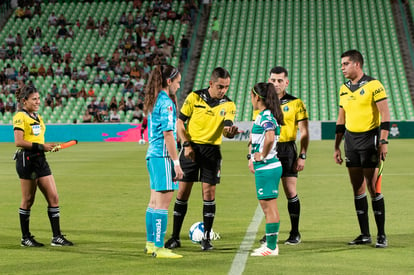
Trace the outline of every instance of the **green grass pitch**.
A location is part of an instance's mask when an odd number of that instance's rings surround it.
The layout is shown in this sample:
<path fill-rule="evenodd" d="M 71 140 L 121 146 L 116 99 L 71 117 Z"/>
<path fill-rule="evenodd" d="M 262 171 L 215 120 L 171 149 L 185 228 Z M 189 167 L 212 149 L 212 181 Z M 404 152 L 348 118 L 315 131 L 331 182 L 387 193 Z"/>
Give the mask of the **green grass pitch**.
<path fill-rule="evenodd" d="M 248 171 L 246 157 L 247 147 L 245 142 L 226 142 L 222 145 L 223 159 L 221 184 L 217 188 L 217 210 L 214 229 L 223 238 L 214 242 L 215 250 L 205 253 L 188 239 L 188 230 L 192 223 L 202 220 L 202 205 L 200 185 L 195 183 L 181 237 L 183 246 L 178 252 L 185 257 L 176 260 L 164 259 L 155 259 L 143 253 L 145 241 L 145 210 L 149 198 L 148 177 L 144 160 L 147 146 L 134 143 L 81 143 L 57 153 L 48 154 L 48 159 L 56 180 L 60 197 L 62 232 L 75 243 L 75 247 L 53 247 L 49 246 L 51 231 L 46 210 L 47 204 L 39 190 L 31 214 L 31 231 L 37 240 L 46 243 L 44 248 L 20 248 L 20 232 L 18 212 L 21 197 L 19 183 L 12 158 L 15 149 L 13 143 L 0 143 L 0 274 L 228 274 L 258 204 L 255 194 L 253 175 Z M 349 247 L 346 243 L 359 234 L 352 193 L 346 168 L 333 163 L 333 141 L 311 141 L 305 169 L 299 176 L 298 189 L 302 207 L 300 227 L 303 241 L 299 246 L 287 246 L 280 243 L 280 256 L 267 258 L 247 257 L 243 274 L 414 274 L 414 219 L 412 213 L 414 206 L 414 151 L 413 140 L 391 140 L 384 169 L 382 189 L 385 196 L 386 210 L 386 230 L 389 240 L 389 249 L 376 249 L 372 246 Z M 281 194 L 278 201 L 281 217 L 281 230 L 279 235 L 281 242 L 287 238 L 290 225 L 284 194 L 281 187 Z M 376 239 L 376 228 L 370 204 L 369 210 L 371 233 Z M 258 247 L 258 240 L 264 233 L 263 221 L 255 238 L 254 248 Z M 172 229 L 172 202 L 169 213 L 168 238 Z"/>

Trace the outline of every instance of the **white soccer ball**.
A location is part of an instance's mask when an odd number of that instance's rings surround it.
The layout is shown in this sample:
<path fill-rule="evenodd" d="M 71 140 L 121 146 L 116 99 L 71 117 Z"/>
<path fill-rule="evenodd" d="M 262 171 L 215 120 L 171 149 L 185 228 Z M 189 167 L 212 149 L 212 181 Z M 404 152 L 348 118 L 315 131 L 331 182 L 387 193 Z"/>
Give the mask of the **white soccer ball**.
<path fill-rule="evenodd" d="M 143 145 L 147 142 L 143 139 L 140 139 L 138 143 L 141 145 Z"/>
<path fill-rule="evenodd" d="M 190 240 L 194 243 L 200 243 L 204 235 L 204 223 L 202 222 L 195 222 L 190 228 L 189 232 L 189 236 Z"/>
<path fill-rule="evenodd" d="M 195 222 L 190 228 L 189 233 L 189 237 L 192 242 L 198 244 L 200 243 L 204 236 L 204 223 L 202 222 Z M 211 240 L 215 240 L 220 239 L 220 235 L 217 233 L 213 231 L 213 228 L 210 233 L 210 238 Z"/>

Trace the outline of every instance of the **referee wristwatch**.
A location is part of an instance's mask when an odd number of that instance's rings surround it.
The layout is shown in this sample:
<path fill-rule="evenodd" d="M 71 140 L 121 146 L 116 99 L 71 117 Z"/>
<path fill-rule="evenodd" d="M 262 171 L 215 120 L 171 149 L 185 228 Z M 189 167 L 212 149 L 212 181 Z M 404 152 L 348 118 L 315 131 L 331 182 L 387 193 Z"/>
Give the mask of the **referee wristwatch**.
<path fill-rule="evenodd" d="M 184 143 L 183 141 L 182 147 L 190 147 L 191 145 L 189 141 L 185 141 Z"/>
<path fill-rule="evenodd" d="M 378 142 L 381 144 L 389 144 L 389 142 L 387 140 L 383 139 L 382 139 Z"/>
<path fill-rule="evenodd" d="M 299 153 L 299 158 L 305 160 L 306 158 L 306 154 L 305 153 L 301 153 L 300 155 Z"/>

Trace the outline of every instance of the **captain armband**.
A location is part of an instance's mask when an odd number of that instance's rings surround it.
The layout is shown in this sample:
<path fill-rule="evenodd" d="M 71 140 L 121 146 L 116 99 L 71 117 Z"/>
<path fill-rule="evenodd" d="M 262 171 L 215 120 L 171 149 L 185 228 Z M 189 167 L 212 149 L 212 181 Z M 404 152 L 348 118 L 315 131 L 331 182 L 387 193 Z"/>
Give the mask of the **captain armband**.
<path fill-rule="evenodd" d="M 380 129 L 383 130 L 389 131 L 390 129 L 390 122 L 388 121 L 386 122 L 382 122 L 380 126 Z"/>
<path fill-rule="evenodd" d="M 32 151 L 37 152 L 44 152 L 44 148 L 43 144 L 41 144 L 33 142 L 32 145 Z"/>
<path fill-rule="evenodd" d="M 336 130 L 335 132 L 336 134 L 341 133 L 343 133 L 341 134 L 345 133 L 345 125 L 343 124 L 337 124 L 336 126 Z"/>

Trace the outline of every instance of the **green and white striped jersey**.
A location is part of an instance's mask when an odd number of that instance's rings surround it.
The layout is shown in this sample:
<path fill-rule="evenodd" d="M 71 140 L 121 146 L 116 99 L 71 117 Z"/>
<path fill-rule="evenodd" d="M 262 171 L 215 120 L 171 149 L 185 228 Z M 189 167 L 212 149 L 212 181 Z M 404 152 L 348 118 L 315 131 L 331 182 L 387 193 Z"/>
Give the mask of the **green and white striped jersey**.
<path fill-rule="evenodd" d="M 280 135 L 280 130 L 281 128 L 272 114 L 271 111 L 267 109 L 259 113 L 254 122 L 252 128 L 252 146 L 251 153 L 252 155 L 257 152 L 262 152 L 265 138 L 265 133 L 268 131 L 275 131 L 275 140 L 271 150 L 263 161 L 258 162 L 254 162 L 255 169 L 280 161 L 277 159 L 276 145 Z"/>

